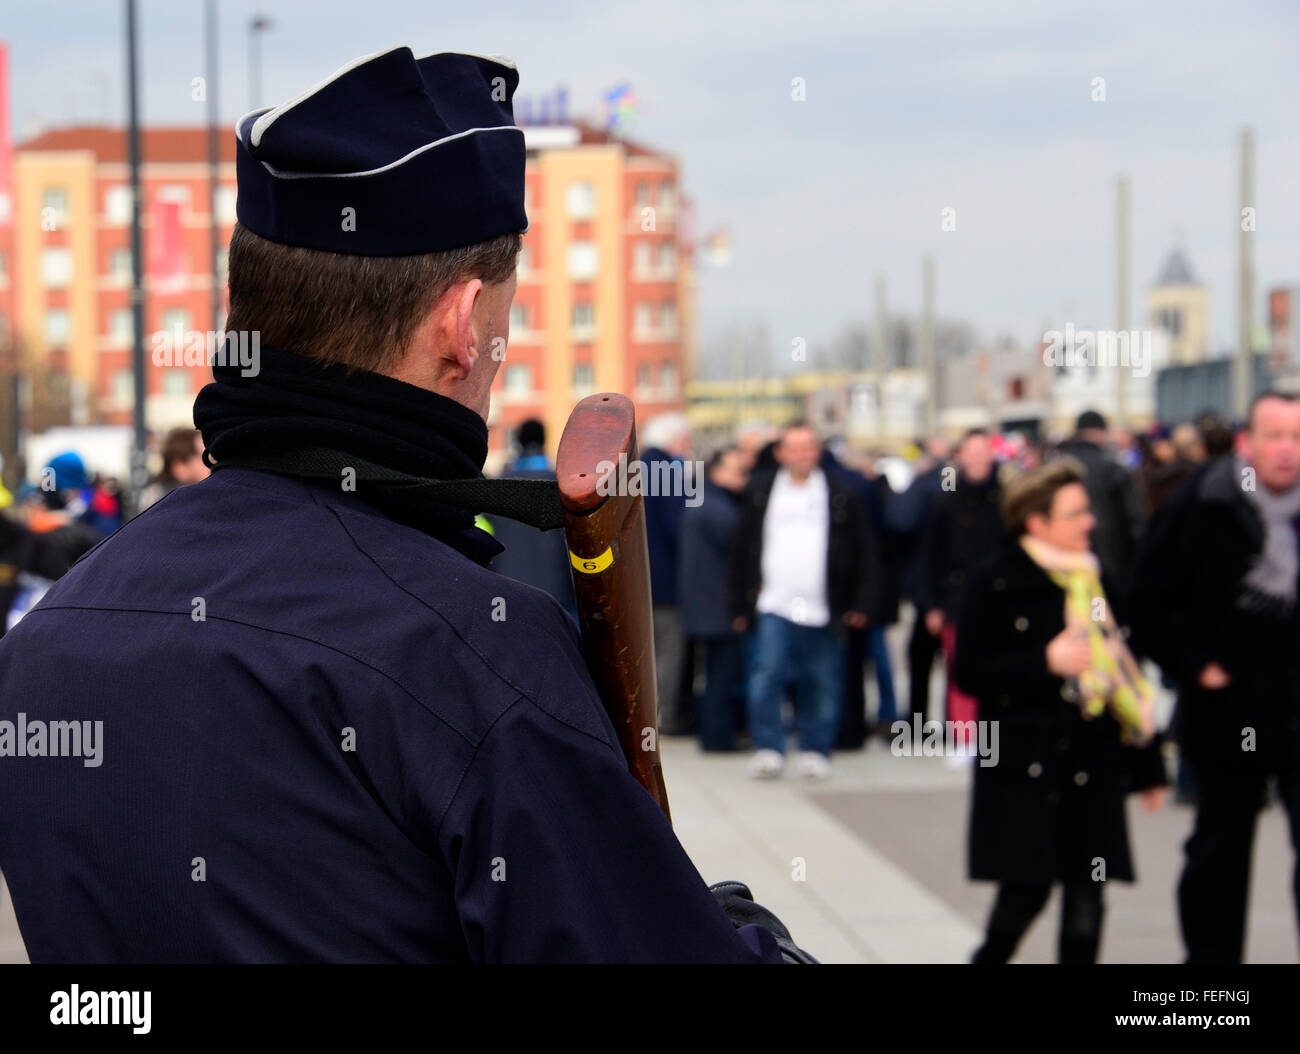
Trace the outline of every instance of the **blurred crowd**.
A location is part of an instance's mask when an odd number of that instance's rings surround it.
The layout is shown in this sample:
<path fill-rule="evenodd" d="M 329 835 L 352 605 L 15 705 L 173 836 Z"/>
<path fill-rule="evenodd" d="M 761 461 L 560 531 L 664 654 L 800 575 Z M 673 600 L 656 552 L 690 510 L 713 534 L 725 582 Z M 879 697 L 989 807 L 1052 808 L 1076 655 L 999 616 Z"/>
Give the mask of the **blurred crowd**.
<path fill-rule="evenodd" d="M 0 481 L 0 637 L 38 602 L 51 585 L 84 554 L 122 525 L 127 513 L 122 485 L 115 476 L 89 472 L 80 454 L 68 450 L 51 458 L 41 469 L 38 483 L 24 482 L 13 494 Z M 163 468 L 140 493 L 136 511 L 143 510 L 177 487 L 206 477 L 209 471 L 202 458 L 203 446 L 196 429 L 176 429 L 163 436 L 160 453 Z"/>
<path fill-rule="evenodd" d="M 1135 879 L 1124 803 L 1132 794 L 1153 810 L 1163 804 L 1167 764 L 1177 764 L 1178 799 L 1197 807 L 1177 900 L 1189 962 L 1241 960 L 1255 817 L 1272 793 L 1288 811 L 1294 841 L 1300 846 L 1300 663 L 1296 656 L 1297 534 L 1300 530 L 1300 400 L 1268 391 L 1236 425 L 1213 413 L 1139 434 L 1111 427 L 1099 412 L 1083 412 L 1068 439 L 1051 444 L 972 428 L 953 445 L 938 436 L 919 440 L 901 457 L 854 453 L 799 422 L 777 431 L 754 425 L 703 458 L 703 493 L 646 496 L 661 734 L 697 737 L 704 752 L 748 751 L 754 778 L 781 777 L 791 733 L 798 740 L 793 767 L 805 779 L 826 779 L 834 752 L 861 750 L 874 733 L 889 739 L 892 754 L 932 753 L 917 740 L 935 735 L 950 763 L 973 766 L 967 876 L 998 884 L 978 962 L 1006 962 L 1057 884 L 1061 889 L 1060 961 L 1094 962 L 1101 942 L 1104 881 Z M 564 562 L 563 546 L 534 533 L 508 572 L 548 589 L 572 609 Z M 642 432 L 644 462 L 687 461 L 695 455 L 685 417 L 670 415 L 649 421 Z M 547 474 L 540 425 L 533 422 L 516 470 Z M 1159 682 L 1179 699 L 1166 729 L 1158 719 L 1154 700 Z M 897 672 L 885 631 L 903 621 L 905 669 Z M 942 691 L 930 698 L 936 664 Z"/>

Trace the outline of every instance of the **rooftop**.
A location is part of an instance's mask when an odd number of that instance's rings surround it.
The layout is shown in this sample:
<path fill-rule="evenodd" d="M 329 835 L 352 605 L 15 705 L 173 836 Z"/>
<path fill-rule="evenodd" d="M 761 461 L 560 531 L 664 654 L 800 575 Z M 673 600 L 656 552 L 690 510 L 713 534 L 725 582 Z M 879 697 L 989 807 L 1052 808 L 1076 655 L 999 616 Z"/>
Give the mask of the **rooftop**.
<path fill-rule="evenodd" d="M 1191 265 L 1182 249 L 1176 248 L 1171 251 L 1166 259 L 1160 274 L 1155 283 L 1156 287 L 1200 284 L 1193 271 Z"/>
<path fill-rule="evenodd" d="M 122 127 L 99 125 L 81 125 L 51 130 L 17 145 L 16 152 L 91 151 L 100 163 L 124 163 L 128 160 L 126 130 Z M 208 130 L 206 126 L 190 127 L 146 127 L 141 129 L 142 160 L 149 163 L 205 163 L 208 155 Z M 233 162 L 236 156 L 233 130 L 222 127 L 218 136 L 221 161 Z"/>

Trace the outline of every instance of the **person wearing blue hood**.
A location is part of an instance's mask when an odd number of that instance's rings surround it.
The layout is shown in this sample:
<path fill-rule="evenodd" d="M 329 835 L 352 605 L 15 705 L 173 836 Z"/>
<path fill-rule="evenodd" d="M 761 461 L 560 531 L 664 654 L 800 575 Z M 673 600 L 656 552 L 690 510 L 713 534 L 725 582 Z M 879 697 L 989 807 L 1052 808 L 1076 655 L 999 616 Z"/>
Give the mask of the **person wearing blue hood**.
<path fill-rule="evenodd" d="M 0 861 L 32 962 L 779 962 L 800 957 L 784 927 L 737 883 L 706 886 L 653 799 L 633 778 L 585 665 L 577 629 L 553 597 L 486 567 L 502 547 L 475 524 L 475 510 L 448 503 L 446 481 L 483 481 L 490 389 L 505 353 L 523 231 L 526 145 L 511 108 L 520 73 L 507 58 L 447 52 L 418 58 L 404 46 L 358 59 L 288 102 L 249 113 L 237 123 L 237 222 L 230 245 L 228 334 L 260 334 L 258 369 L 216 348 L 213 377 L 193 406 L 213 474 L 147 509 L 84 558 L 0 644 L 0 719 L 104 722 L 94 767 L 66 755 L 0 764 Z"/>

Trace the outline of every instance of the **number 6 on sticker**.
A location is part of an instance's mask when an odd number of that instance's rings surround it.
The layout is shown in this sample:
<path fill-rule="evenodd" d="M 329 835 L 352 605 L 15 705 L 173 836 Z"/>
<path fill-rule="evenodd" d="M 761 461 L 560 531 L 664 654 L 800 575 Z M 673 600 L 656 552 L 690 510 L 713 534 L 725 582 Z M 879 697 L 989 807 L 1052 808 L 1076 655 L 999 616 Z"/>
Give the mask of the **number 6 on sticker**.
<path fill-rule="evenodd" d="M 607 547 L 603 553 L 591 558 L 582 558 L 570 551 L 569 555 L 572 566 L 579 572 L 587 574 L 597 574 L 603 572 L 613 563 L 612 547 Z"/>

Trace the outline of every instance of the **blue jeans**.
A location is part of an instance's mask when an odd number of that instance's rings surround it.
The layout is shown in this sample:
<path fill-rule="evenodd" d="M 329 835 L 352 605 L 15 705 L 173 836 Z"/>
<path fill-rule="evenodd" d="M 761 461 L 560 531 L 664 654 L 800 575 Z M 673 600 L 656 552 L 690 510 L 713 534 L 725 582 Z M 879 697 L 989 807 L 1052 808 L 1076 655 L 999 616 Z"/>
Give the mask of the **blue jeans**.
<path fill-rule="evenodd" d="M 752 654 L 749 684 L 749 724 L 755 747 L 784 753 L 785 735 L 781 706 L 786 687 L 795 684 L 795 716 L 801 750 L 830 755 L 840 716 L 843 668 L 845 661 L 843 641 L 830 626 L 817 627 L 798 624 L 775 615 L 759 613 L 751 642 Z"/>

